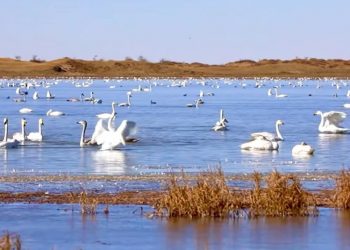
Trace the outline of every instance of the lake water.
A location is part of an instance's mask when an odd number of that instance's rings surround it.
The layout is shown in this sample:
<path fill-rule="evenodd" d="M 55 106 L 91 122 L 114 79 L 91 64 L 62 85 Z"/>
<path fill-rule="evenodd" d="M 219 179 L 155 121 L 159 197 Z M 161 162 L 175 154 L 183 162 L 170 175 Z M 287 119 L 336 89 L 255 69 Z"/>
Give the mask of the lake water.
<path fill-rule="evenodd" d="M 350 230 L 350 212 L 339 211 L 328 209 L 321 209 L 320 216 L 307 218 L 268 218 L 250 219 L 242 218 L 237 220 L 229 219 L 176 220 L 156 219 L 150 219 L 140 214 L 140 206 L 110 206 L 110 214 L 99 213 L 94 217 L 80 215 L 79 206 L 66 205 L 24 204 L 1 204 L 0 229 L 18 233 L 21 237 L 23 249 L 140 249 L 148 250 L 153 249 L 282 249 L 348 249 L 350 242 L 349 236 Z M 144 211 L 151 209 L 144 206 Z"/>
<path fill-rule="evenodd" d="M 346 97 L 349 81 L 341 80 L 302 80 L 302 88 L 299 80 L 264 80 L 262 88 L 255 88 L 256 80 L 215 79 L 194 79 L 184 80 L 162 79 L 130 80 L 116 79 L 106 80 L 38 79 L 34 81 L 49 88 L 40 87 L 30 88 L 26 102 L 15 103 L 12 99 L 18 97 L 15 92 L 16 88 L 8 85 L 12 83 L 17 84 L 24 81 L 10 79 L 1 81 L 3 87 L 0 91 L 0 117 L 9 117 L 10 134 L 20 130 L 20 118 L 25 117 L 28 121 L 27 132 L 37 131 L 37 119 L 44 117 L 44 143 L 26 143 L 17 149 L 0 150 L 1 174 L 18 173 L 38 173 L 107 174 L 128 175 L 150 173 L 160 173 L 184 170 L 188 172 L 196 172 L 220 165 L 226 173 L 244 173 L 256 170 L 264 172 L 274 169 L 291 172 L 324 171 L 335 171 L 349 166 L 348 157 L 350 146 L 349 135 L 322 135 L 318 133 L 319 116 L 312 116 L 316 110 L 327 111 L 334 110 L 348 112 L 342 105 L 350 102 L 350 98 Z M 87 137 L 91 135 L 97 121 L 96 114 L 111 111 L 111 101 L 126 102 L 126 91 L 137 89 L 140 84 L 144 89 L 152 85 L 152 91 L 133 92 L 130 108 L 118 107 L 116 125 L 125 119 L 135 121 L 138 126 L 137 136 L 141 141 L 112 151 L 101 151 L 95 147 L 79 148 L 81 126 L 75 122 L 83 119 L 88 121 Z M 281 128 L 285 141 L 281 142 L 279 152 L 259 152 L 241 151 L 240 144 L 248 140 L 250 133 L 258 131 L 275 131 L 275 122 L 279 118 L 286 123 Z M 315 156 L 306 159 L 294 158 L 291 154 L 292 147 L 302 141 L 306 142 L 315 148 Z M 91 90 L 103 100 L 103 104 L 92 104 L 88 102 L 66 102 L 68 98 L 79 97 L 81 92 L 88 96 Z M 218 119 L 221 107 L 229 121 L 229 130 L 224 132 L 215 132 L 210 129 Z M 201 90 L 205 93 L 214 93 L 214 96 L 204 96 L 205 103 L 198 108 L 187 108 L 186 104 L 194 102 Z M 277 98 L 267 95 L 268 88 L 279 85 L 281 93 L 288 94 L 288 98 Z M 35 101 L 31 98 L 35 90 L 39 92 L 39 96 L 44 97 L 48 89 L 55 95 L 55 99 L 48 100 L 44 98 Z M 65 112 L 67 116 L 57 117 L 49 117 L 45 115 L 50 108 Z M 18 110 L 24 107 L 33 109 L 32 114 L 20 114 Z M 346 119 L 343 125 L 350 128 L 350 119 Z M 185 82 L 187 87 L 173 87 Z M 337 90 L 335 83 L 342 87 Z M 158 104 L 150 104 L 151 100 Z M 29 79 L 27 83 L 34 82 Z"/>

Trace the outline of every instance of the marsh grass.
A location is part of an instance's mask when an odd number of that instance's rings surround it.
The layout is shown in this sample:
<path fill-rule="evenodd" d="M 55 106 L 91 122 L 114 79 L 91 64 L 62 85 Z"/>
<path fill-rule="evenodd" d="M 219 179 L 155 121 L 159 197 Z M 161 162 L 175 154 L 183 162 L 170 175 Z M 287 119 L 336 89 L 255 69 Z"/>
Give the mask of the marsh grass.
<path fill-rule="evenodd" d="M 187 217 L 191 218 L 212 217 L 228 217 L 237 214 L 242 206 L 239 199 L 232 193 L 227 185 L 223 172 L 219 169 L 216 171 L 210 171 L 199 174 L 194 183 L 188 180 L 187 176 L 183 173 L 179 177 L 174 175 L 171 177 L 167 187 L 167 193 L 161 197 L 155 205 L 158 215 L 169 217 Z"/>
<path fill-rule="evenodd" d="M 299 178 L 292 174 L 286 174 L 284 175 L 276 171 L 274 171 L 266 177 L 264 182 L 261 173 L 254 173 L 252 178 L 253 180 L 254 186 L 249 195 L 250 205 L 249 215 L 253 217 L 262 216 L 275 216 L 279 217 L 292 216 L 303 216 L 318 215 L 318 210 L 316 207 L 316 203 L 312 195 L 306 192 L 302 187 Z"/>
<path fill-rule="evenodd" d="M 335 177 L 336 184 L 335 188 L 334 201 L 333 201 L 335 206 L 339 208 L 348 209 L 350 208 L 350 170 L 342 170 L 339 174 L 339 175 Z"/>
<path fill-rule="evenodd" d="M 17 234 L 10 234 L 9 232 L 5 232 L 0 238 L 0 250 L 20 250 L 21 248 L 21 240 L 19 235 Z"/>
<path fill-rule="evenodd" d="M 98 199 L 89 194 L 85 191 L 83 191 L 82 193 L 81 191 L 79 198 L 79 202 L 82 216 L 83 215 L 95 215 L 97 212 L 97 207 L 99 203 Z"/>

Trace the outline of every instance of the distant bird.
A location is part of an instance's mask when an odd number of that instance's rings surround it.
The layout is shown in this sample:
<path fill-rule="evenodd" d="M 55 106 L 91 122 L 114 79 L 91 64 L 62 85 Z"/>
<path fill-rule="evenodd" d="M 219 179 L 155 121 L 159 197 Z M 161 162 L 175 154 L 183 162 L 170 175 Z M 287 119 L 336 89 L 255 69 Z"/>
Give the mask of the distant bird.
<path fill-rule="evenodd" d="M 46 114 L 48 116 L 61 116 L 65 115 L 65 113 L 60 111 L 54 111 L 51 109 L 49 109 Z"/>
<path fill-rule="evenodd" d="M 32 132 L 28 134 L 27 139 L 27 140 L 35 142 L 39 142 L 43 141 L 42 127 L 44 124 L 44 122 L 42 118 L 41 117 L 38 121 L 38 132 Z"/>
<path fill-rule="evenodd" d="M 224 116 L 224 113 L 222 109 L 220 111 L 219 121 L 217 121 L 215 125 L 211 128 L 215 131 L 222 131 L 227 130 L 227 125 L 225 124 L 229 122 L 228 121 Z"/>
<path fill-rule="evenodd" d="M 4 137 L 3 141 L 0 141 L 0 148 L 17 148 L 19 143 L 19 141 L 15 139 L 9 139 L 8 136 L 8 118 L 4 118 L 4 123 L 3 121 L 4 127 Z"/>
<path fill-rule="evenodd" d="M 284 98 L 289 96 L 285 94 L 279 94 L 277 88 L 275 88 L 275 97 L 278 98 Z"/>
<path fill-rule="evenodd" d="M 121 103 L 117 106 L 122 107 L 127 107 L 131 106 L 130 98 L 132 97 L 131 93 L 129 90 L 127 93 L 127 102 L 126 103 L 124 102 L 125 103 Z"/>
<path fill-rule="evenodd" d="M 19 110 L 20 113 L 25 114 L 31 113 L 33 110 L 29 108 L 23 108 Z"/>
<path fill-rule="evenodd" d="M 47 90 L 46 97 L 48 99 L 53 99 L 56 97 L 49 91 L 51 90 Z"/>
<path fill-rule="evenodd" d="M 157 104 L 157 102 L 152 100 L 151 99 L 150 104 Z"/>
<path fill-rule="evenodd" d="M 33 100 L 38 100 L 39 99 L 39 95 L 37 91 L 36 90 L 33 94 L 33 98 L 32 96 Z"/>
<path fill-rule="evenodd" d="M 84 94 L 82 92 L 80 95 L 80 98 L 69 98 L 65 100 L 68 102 L 79 102 L 83 101 Z"/>
<path fill-rule="evenodd" d="M 294 156 L 298 156 L 300 157 L 313 155 L 313 154 L 315 150 L 309 145 L 304 142 L 300 143 L 302 144 L 295 145 L 292 149 L 292 155 Z"/>

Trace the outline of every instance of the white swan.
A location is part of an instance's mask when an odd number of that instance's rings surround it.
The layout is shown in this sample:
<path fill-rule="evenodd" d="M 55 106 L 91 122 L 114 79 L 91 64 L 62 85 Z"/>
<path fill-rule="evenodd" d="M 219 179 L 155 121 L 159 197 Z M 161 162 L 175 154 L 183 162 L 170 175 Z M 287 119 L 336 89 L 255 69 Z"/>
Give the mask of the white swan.
<path fill-rule="evenodd" d="M 48 90 L 47 89 L 46 98 L 49 99 L 53 99 L 56 97 Z"/>
<path fill-rule="evenodd" d="M 284 98 L 289 96 L 285 94 L 278 94 L 278 91 L 276 87 L 275 89 L 275 97 L 278 98 Z"/>
<path fill-rule="evenodd" d="M 92 143 L 91 138 L 85 138 L 85 134 L 87 127 L 87 121 L 83 120 L 80 121 L 76 123 L 82 125 L 82 131 L 80 141 L 80 147 L 82 147 L 90 145 L 96 145 L 96 143 Z"/>
<path fill-rule="evenodd" d="M 29 108 L 23 108 L 19 110 L 20 113 L 25 114 L 31 113 L 33 110 Z"/>
<path fill-rule="evenodd" d="M 198 108 L 200 103 L 200 99 L 198 99 L 194 102 L 196 103 L 191 103 L 185 105 L 188 107 L 193 107 Z"/>
<path fill-rule="evenodd" d="M 32 96 L 33 100 L 38 100 L 39 99 L 39 95 L 37 91 L 36 90 L 33 94 L 33 98 Z"/>
<path fill-rule="evenodd" d="M 240 148 L 246 150 L 278 150 L 279 146 L 277 142 L 275 141 L 271 141 L 267 139 L 263 136 L 258 136 L 251 141 L 244 143 L 240 145 Z"/>
<path fill-rule="evenodd" d="M 276 134 L 268 132 L 256 132 L 251 134 L 251 136 L 253 139 L 259 136 L 263 136 L 264 137 L 268 140 L 273 141 L 283 141 L 284 139 L 280 131 L 280 126 L 285 124 L 284 123 L 282 120 L 277 120 L 275 124 L 276 132 Z"/>
<path fill-rule="evenodd" d="M 345 107 L 343 108 L 348 108 L 349 110 L 350 106 L 350 103 L 347 103 L 343 105 Z"/>
<path fill-rule="evenodd" d="M 82 92 L 80 95 L 80 98 L 69 98 L 65 100 L 68 102 L 79 102 L 83 101 L 84 94 Z"/>
<path fill-rule="evenodd" d="M 44 124 L 44 122 L 42 118 L 41 117 L 38 121 L 38 132 L 30 132 L 27 137 L 27 140 L 37 142 L 41 142 L 43 140 L 42 127 Z"/>
<path fill-rule="evenodd" d="M 349 97 L 350 97 L 350 90 L 348 90 L 346 96 Z"/>
<path fill-rule="evenodd" d="M 229 122 L 228 121 L 224 116 L 224 113 L 222 109 L 220 111 L 219 121 L 217 121 L 215 125 L 211 128 L 215 131 L 222 131 L 227 130 L 227 125 L 225 124 Z"/>
<path fill-rule="evenodd" d="M 331 111 L 323 113 L 320 111 L 318 111 L 313 114 L 315 115 L 319 115 L 321 116 L 321 120 L 318 128 L 319 132 L 324 133 L 331 133 L 335 134 L 340 133 L 345 133 L 350 132 L 348 128 L 341 127 L 340 124 L 346 117 L 346 113 L 342 112 L 335 111 Z"/>
<path fill-rule="evenodd" d="M 315 150 L 309 145 L 304 142 L 300 143 L 302 144 L 295 145 L 292 149 L 292 155 L 295 156 L 303 157 L 313 155 L 313 154 Z"/>
<path fill-rule="evenodd" d="M 4 137 L 3 141 L 0 142 L 0 148 L 17 148 L 19 143 L 19 141 L 15 139 L 8 139 L 8 118 L 4 118 Z"/>
<path fill-rule="evenodd" d="M 60 111 L 54 111 L 51 109 L 49 109 L 46 114 L 48 116 L 61 116 L 65 115 L 65 113 Z"/>
<path fill-rule="evenodd" d="M 112 113 L 102 113 L 95 115 L 100 119 L 108 119 L 115 115 L 116 111 L 115 110 L 115 106 L 116 104 L 113 100 L 112 105 Z"/>
<path fill-rule="evenodd" d="M 271 87 L 269 90 L 268 88 L 267 94 L 268 96 L 272 96 L 273 94 L 273 90 Z"/>
<path fill-rule="evenodd" d="M 127 102 L 125 103 L 121 103 L 117 106 L 122 107 L 127 107 L 131 106 L 130 98 L 132 97 L 131 93 L 129 90 L 127 93 Z"/>
<path fill-rule="evenodd" d="M 25 129 L 27 122 L 25 118 L 22 118 L 21 121 L 21 132 L 17 132 L 14 134 L 13 135 L 13 139 L 17 140 L 18 141 L 22 142 L 26 140 L 26 133 Z"/>

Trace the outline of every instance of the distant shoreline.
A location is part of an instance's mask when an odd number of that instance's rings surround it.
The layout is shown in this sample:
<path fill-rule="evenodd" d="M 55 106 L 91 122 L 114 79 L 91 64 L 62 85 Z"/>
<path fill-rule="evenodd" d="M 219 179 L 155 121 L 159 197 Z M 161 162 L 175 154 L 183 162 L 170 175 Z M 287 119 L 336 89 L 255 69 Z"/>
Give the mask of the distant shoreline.
<path fill-rule="evenodd" d="M 328 77 L 345 79 L 350 77 L 350 60 L 334 59 L 330 59 L 326 60 L 313 58 L 307 59 L 279 60 L 266 59 L 257 61 L 249 60 L 242 60 L 219 65 L 212 65 L 200 63 L 182 63 L 163 60 L 157 63 L 149 62 L 145 60 L 133 60 L 131 59 L 122 61 L 106 60 L 102 60 L 94 61 L 66 58 L 49 61 L 36 60 L 28 61 L 24 61 L 7 58 L 0 58 L 0 78 L 12 78 L 16 77 L 21 78 L 65 78 L 69 77 L 78 78 L 134 78 L 132 77 L 147 78 L 155 77 L 164 78 L 200 78 L 204 77 L 217 78 L 259 78 L 268 77 L 289 79 L 306 77 L 315 79 Z"/>

